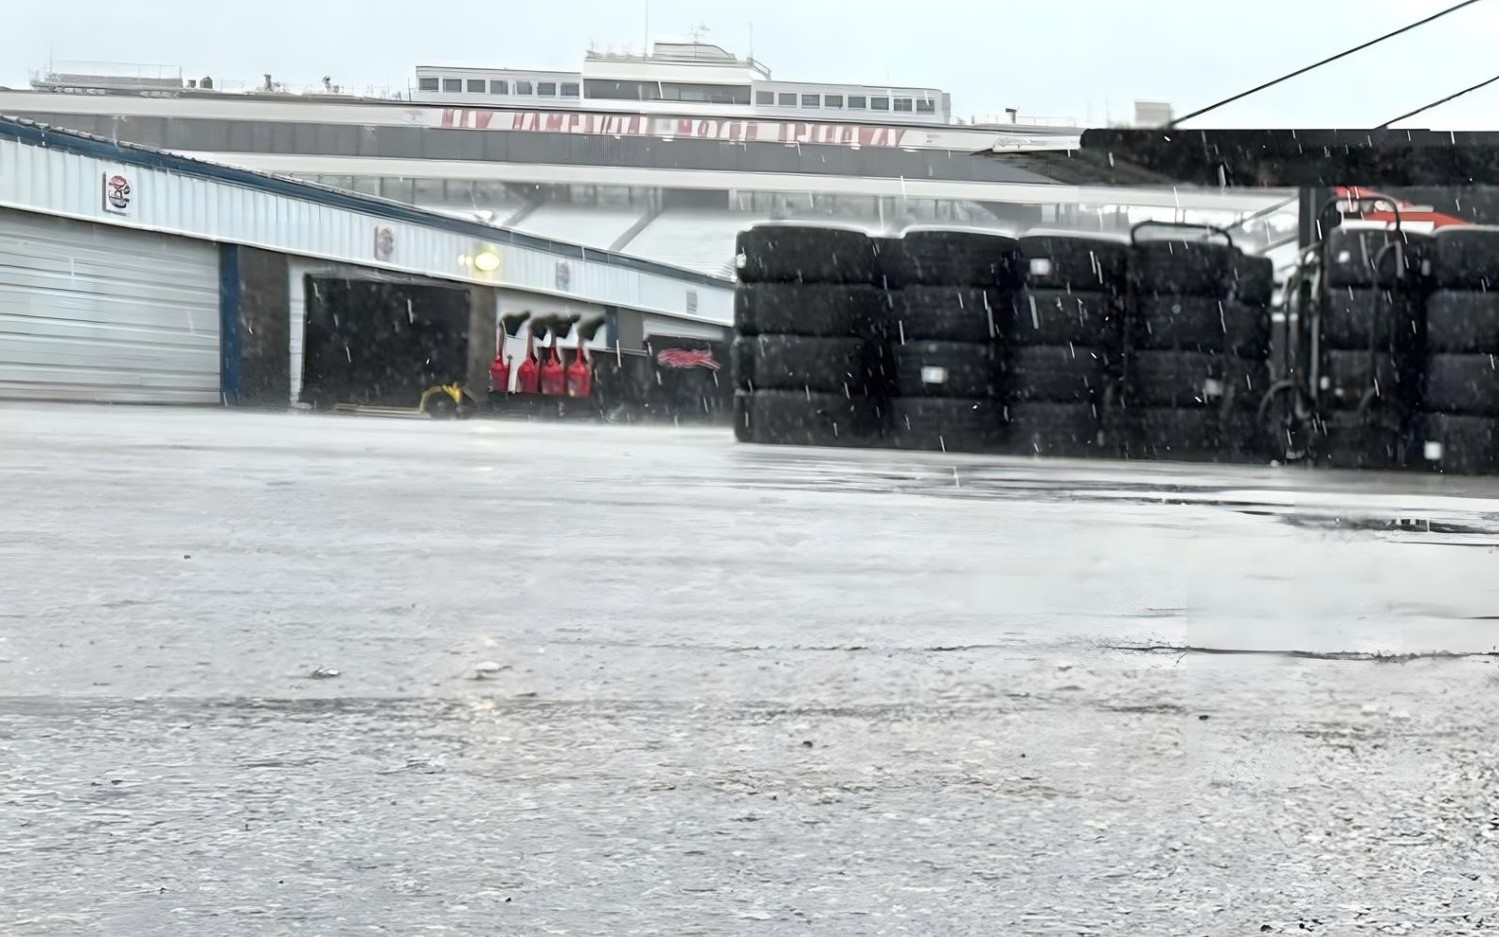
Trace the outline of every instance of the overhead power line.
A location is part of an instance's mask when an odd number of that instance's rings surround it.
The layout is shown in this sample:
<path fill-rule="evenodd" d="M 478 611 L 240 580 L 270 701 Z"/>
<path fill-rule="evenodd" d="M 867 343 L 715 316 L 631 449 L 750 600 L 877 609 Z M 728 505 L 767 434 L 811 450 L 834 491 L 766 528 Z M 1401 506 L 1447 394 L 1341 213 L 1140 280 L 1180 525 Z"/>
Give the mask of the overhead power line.
<path fill-rule="evenodd" d="M 1374 129 L 1387 129 L 1393 124 L 1437 107 L 1493 84 L 1499 83 L 1499 74 L 1491 78 L 1433 102 L 1389 120 L 1379 125 Z"/>
<path fill-rule="evenodd" d="M 1167 127 L 1174 127 L 1183 122 L 1202 115 L 1339 60 L 1430 23 L 1481 1 L 1477 0 L 1465 0 L 1451 7 L 1389 33 L 1262 84 L 1171 121 Z"/>

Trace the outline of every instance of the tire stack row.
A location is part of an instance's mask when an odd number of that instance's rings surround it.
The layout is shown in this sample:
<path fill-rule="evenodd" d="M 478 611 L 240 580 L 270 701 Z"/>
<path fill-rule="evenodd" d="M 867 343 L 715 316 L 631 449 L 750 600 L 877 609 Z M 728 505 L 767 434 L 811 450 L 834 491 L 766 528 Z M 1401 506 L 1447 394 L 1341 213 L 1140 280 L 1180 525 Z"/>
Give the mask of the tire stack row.
<path fill-rule="evenodd" d="M 1424 384 L 1412 462 L 1423 462 L 1442 471 L 1465 474 L 1487 473 L 1499 470 L 1499 229 L 1474 227 L 1438 229 L 1430 243 L 1430 287 L 1425 314 Z"/>
<path fill-rule="evenodd" d="M 1323 294 L 1316 349 L 1316 379 L 1312 389 L 1317 415 L 1310 429 L 1309 448 L 1318 463 L 1340 468 L 1393 468 L 1404 464 L 1412 431 L 1411 416 L 1419 406 L 1423 334 L 1423 264 L 1430 250 L 1430 239 L 1422 235 L 1374 229 L 1338 227 L 1328 233 L 1323 250 Z"/>
<path fill-rule="evenodd" d="M 1018 277 L 1018 245 L 1014 239 L 984 232 L 912 227 L 899 238 L 883 240 L 887 262 L 884 272 L 888 311 L 878 322 L 890 367 L 888 440 L 895 448 L 946 451 L 990 451 L 1002 444 L 1005 428 L 1002 333 L 1013 308 Z"/>
<path fill-rule="evenodd" d="M 1103 413 L 1117 402 L 1123 359 L 1124 322 L 1129 245 L 1124 239 L 1079 234 L 1036 232 L 1019 239 L 1024 285 L 1005 324 L 1008 451 L 1014 454 L 1083 457 L 1104 454 Z"/>
<path fill-rule="evenodd" d="M 1270 385 L 1270 301 L 1273 283 L 1269 260 L 1246 256 L 1225 240 L 1150 239 L 1137 241 L 1131 253 L 1129 275 L 1131 299 L 1126 330 L 1126 360 L 1122 410 L 1112 413 L 1124 456 L 1129 458 L 1239 461 L 1264 457 L 1258 426 L 1259 405 Z"/>
<path fill-rule="evenodd" d="M 736 438 L 742 442 L 820 446 L 863 446 L 878 440 L 884 419 L 885 369 L 873 327 L 882 294 L 874 285 L 880 265 L 876 243 L 861 231 L 836 227 L 768 223 L 740 232 L 737 243 L 738 285 L 735 296 L 735 336 L 732 354 L 735 389 L 734 420 Z"/>

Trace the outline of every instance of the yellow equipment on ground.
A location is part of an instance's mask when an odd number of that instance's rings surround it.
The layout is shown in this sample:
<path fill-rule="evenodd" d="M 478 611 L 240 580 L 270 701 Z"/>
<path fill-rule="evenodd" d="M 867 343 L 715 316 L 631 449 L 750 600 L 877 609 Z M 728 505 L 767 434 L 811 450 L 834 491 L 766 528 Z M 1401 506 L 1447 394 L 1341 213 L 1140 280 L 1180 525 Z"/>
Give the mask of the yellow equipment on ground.
<path fill-rule="evenodd" d="M 466 408 L 463 386 L 455 383 L 428 387 L 422 393 L 416 406 L 410 408 L 343 403 L 334 405 L 333 410 L 339 412 L 398 418 L 421 418 L 432 419 L 455 418 L 463 415 Z"/>

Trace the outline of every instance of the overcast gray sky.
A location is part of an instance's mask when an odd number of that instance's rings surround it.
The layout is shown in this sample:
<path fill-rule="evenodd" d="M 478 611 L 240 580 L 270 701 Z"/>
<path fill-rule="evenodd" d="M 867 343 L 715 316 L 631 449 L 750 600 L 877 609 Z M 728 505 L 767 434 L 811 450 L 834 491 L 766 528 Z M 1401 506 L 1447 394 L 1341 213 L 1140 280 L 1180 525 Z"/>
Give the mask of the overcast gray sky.
<path fill-rule="evenodd" d="M 860 3 L 801 0 L 584 0 L 482 3 L 393 0 L 260 0 L 229 4 L 200 0 L 70 0 L 47 3 L 1 0 L 0 83 L 23 87 L 29 72 L 50 58 L 180 65 L 187 75 L 253 83 L 266 71 L 291 84 L 313 84 L 326 73 L 347 84 L 408 85 L 416 63 L 578 68 L 589 44 L 641 47 L 647 28 L 658 38 L 706 24 L 709 38 L 743 55 L 752 49 L 780 78 L 934 86 L 952 92 L 958 114 L 992 114 L 1013 106 L 1030 115 L 1071 116 L 1097 123 L 1126 115 L 1134 98 L 1170 100 L 1181 114 L 1455 3 L 1451 0 L 1033 0 L 866 0 Z M 1438 23 L 1203 118 L 1195 126 L 1370 126 L 1499 73 L 1499 0 L 1485 0 Z M 1499 109 L 1499 84 L 1405 124 L 1446 129 L 1486 129 Z"/>

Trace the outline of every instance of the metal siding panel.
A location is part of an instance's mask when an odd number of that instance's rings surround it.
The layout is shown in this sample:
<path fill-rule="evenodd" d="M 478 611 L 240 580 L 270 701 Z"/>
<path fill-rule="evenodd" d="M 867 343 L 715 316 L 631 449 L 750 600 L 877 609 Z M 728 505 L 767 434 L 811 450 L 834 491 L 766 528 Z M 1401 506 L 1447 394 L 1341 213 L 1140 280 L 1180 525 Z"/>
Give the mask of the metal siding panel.
<path fill-rule="evenodd" d="M 253 233 L 256 241 L 260 243 L 272 242 L 276 238 L 278 230 L 278 200 L 266 193 L 254 193 L 254 219 L 255 227 Z"/>
<path fill-rule="evenodd" d="M 216 403 L 220 401 L 219 372 L 220 349 L 218 255 L 214 246 L 187 240 L 41 216 L 0 212 L 0 396 L 117 402 Z"/>

